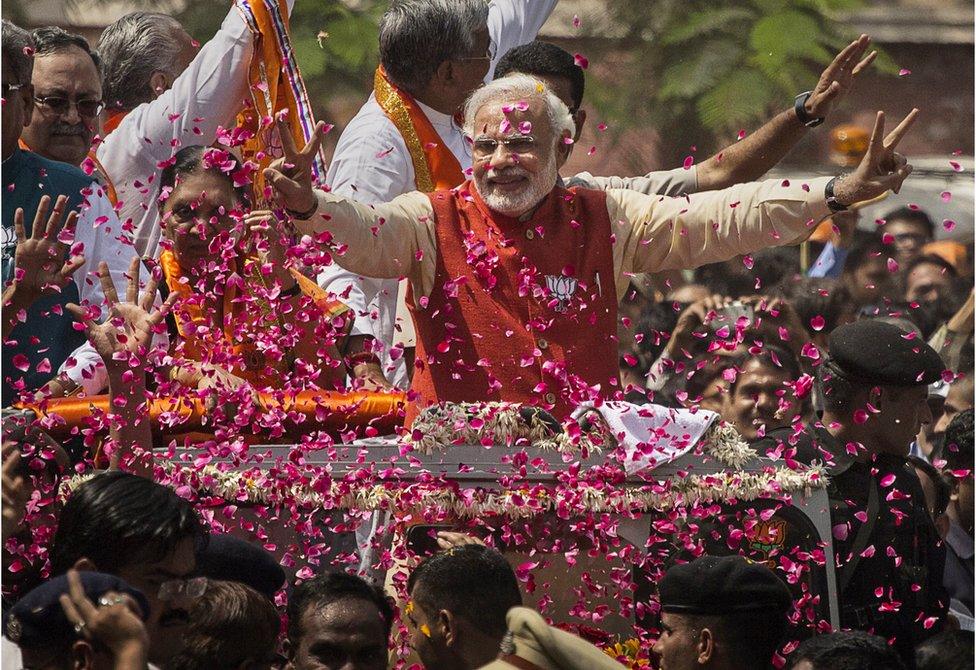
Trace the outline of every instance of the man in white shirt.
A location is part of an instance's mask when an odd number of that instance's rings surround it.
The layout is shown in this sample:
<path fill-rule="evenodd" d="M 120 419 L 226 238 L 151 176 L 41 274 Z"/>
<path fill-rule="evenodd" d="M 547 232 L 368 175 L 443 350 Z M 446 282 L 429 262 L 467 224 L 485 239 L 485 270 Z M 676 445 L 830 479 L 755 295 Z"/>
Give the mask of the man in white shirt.
<path fill-rule="evenodd" d="M 96 156 L 101 169 L 114 186 L 121 220 L 141 255 L 155 256 L 160 238 L 159 214 L 154 200 L 161 163 L 169 160 L 181 146 L 189 144 L 210 144 L 215 141 L 218 127 L 231 128 L 248 95 L 248 72 L 254 47 L 251 33 L 237 7 L 232 7 L 215 36 L 197 52 L 195 43 L 176 20 L 163 14 L 138 12 L 128 14 L 106 28 L 99 39 L 97 50 L 103 59 L 104 91 L 106 106 L 105 139 L 97 146 Z M 289 14 L 295 0 L 287 0 Z"/>
<path fill-rule="evenodd" d="M 483 0 L 399 0 L 387 12 L 380 23 L 380 61 L 391 83 L 410 97 L 464 172 L 471 168 L 471 154 L 455 116 L 466 97 L 492 75 L 498 57 L 514 47 L 532 41 L 556 4 L 556 0 L 494 0 L 486 5 Z M 420 188 L 413 152 L 417 152 L 381 105 L 375 91 L 341 134 L 328 174 L 331 191 L 367 204 L 387 202 L 400 195 Z M 395 330 L 398 279 L 367 279 L 333 264 L 319 275 L 320 284 L 356 311 L 357 318 L 353 328 L 350 351 L 362 351 L 366 336 L 380 342 L 379 361 L 371 364 L 369 355 L 353 354 L 350 363 L 357 376 L 368 380 L 375 386 L 388 387 L 387 378 L 404 389 L 409 382 L 401 350 L 390 351 Z M 461 173 L 456 183 L 464 181 Z"/>

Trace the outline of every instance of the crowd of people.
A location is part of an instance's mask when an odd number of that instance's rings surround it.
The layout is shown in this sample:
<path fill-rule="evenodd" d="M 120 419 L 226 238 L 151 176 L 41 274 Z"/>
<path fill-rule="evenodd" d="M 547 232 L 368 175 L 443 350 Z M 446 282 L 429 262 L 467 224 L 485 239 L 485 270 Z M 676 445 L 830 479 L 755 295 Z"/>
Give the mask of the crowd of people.
<path fill-rule="evenodd" d="M 974 641 L 973 244 L 949 240 L 917 205 L 894 208 L 875 223 L 859 221 L 862 207 L 898 192 L 913 168 L 897 148 L 920 114 L 917 108 L 891 126 L 880 110 L 866 145 L 837 176 L 758 180 L 829 117 L 876 57 L 865 34 L 847 44 L 807 90 L 758 129 L 700 163 L 633 177 L 563 173 L 585 124 L 585 59 L 535 38 L 557 0 L 394 0 L 381 20 L 374 91 L 340 136 L 326 170 L 321 143 L 327 128 L 310 117 L 284 22 L 294 2 L 237 0 L 215 36 L 201 46 L 169 15 L 134 11 L 106 27 L 96 45 L 53 25 L 28 32 L 5 19 L 2 26 L 3 328 L 3 668 L 385 668 L 416 663 L 429 670 L 650 667 L 945 670 L 972 666 Z M 324 430 L 338 403 L 392 396 L 402 445 L 427 407 L 460 403 L 515 403 L 571 427 L 578 407 L 608 402 L 716 413 L 757 455 L 796 472 L 823 472 L 830 536 L 809 550 L 767 525 L 792 496 L 765 490 L 766 511 L 721 501 L 744 528 L 708 526 L 718 513 L 709 498 L 662 510 L 640 559 L 621 546 L 617 522 L 573 507 L 559 511 L 560 532 L 379 507 L 355 513 L 342 504 L 385 484 L 384 463 L 367 463 L 334 494 L 331 471 L 314 471 L 307 457 L 378 433 L 371 421 Z M 593 601 L 560 612 L 532 577 L 545 553 L 607 562 L 610 585 L 589 574 L 559 589 L 606 596 L 632 624 L 637 638 L 615 641 L 600 627 L 612 608 Z M 290 440 L 296 447 L 265 479 L 249 473 L 269 459 L 252 446 Z M 242 488 L 219 498 L 216 475 L 247 471 Z M 200 408 L 201 427 L 179 431 L 181 402 Z M 286 483 L 266 505 L 247 497 L 273 479 Z M 389 529 L 396 525 L 430 530 L 405 547 Z M 317 507 L 280 493 L 300 489 L 331 497 Z M 286 401 L 311 392 L 319 403 L 304 416 Z M 560 483 L 570 490 L 582 467 L 568 459 Z M 532 455 L 506 458 L 523 473 Z M 285 527 L 302 538 L 289 545 L 277 531 Z M 828 572 L 836 588 L 810 586 Z"/>

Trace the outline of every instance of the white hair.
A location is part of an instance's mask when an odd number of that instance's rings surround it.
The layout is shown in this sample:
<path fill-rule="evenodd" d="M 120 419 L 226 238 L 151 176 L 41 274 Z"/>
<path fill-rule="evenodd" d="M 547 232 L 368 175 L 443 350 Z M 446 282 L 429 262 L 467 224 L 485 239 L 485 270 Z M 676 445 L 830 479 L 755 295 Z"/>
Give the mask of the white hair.
<path fill-rule="evenodd" d="M 523 73 L 515 73 L 495 80 L 474 91 L 465 103 L 463 112 L 464 120 L 464 133 L 473 140 L 475 132 L 475 118 L 478 111 L 487 104 L 502 102 L 516 103 L 533 99 L 541 99 L 544 103 L 554 136 L 558 138 L 568 133 L 571 138 L 575 133 L 575 123 L 568 108 L 541 80 Z"/>

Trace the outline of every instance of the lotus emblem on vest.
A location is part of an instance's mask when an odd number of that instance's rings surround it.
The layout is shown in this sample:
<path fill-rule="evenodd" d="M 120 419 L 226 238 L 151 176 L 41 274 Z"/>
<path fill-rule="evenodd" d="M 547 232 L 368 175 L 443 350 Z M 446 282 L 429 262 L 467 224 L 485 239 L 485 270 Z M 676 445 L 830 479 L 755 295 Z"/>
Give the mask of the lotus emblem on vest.
<path fill-rule="evenodd" d="M 549 293 L 559 301 L 554 310 L 560 312 L 564 312 L 568 310 L 569 302 L 576 290 L 578 285 L 578 280 L 573 277 L 568 277 L 560 275 L 545 275 L 546 283 Z"/>

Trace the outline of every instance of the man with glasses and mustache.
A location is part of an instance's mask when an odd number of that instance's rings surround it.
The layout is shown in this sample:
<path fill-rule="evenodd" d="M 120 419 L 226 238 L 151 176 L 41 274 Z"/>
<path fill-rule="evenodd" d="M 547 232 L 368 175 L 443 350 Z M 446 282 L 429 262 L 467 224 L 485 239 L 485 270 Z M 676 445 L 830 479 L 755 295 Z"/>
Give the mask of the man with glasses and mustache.
<path fill-rule="evenodd" d="M 120 242 L 121 226 L 101 186 L 77 167 L 51 158 L 19 146 L 24 126 L 51 113 L 49 107 L 61 107 L 60 97 L 69 101 L 67 117 L 47 118 L 47 130 L 37 135 L 46 151 L 57 151 L 70 146 L 77 155 L 83 155 L 90 140 L 78 135 L 65 144 L 54 141 L 67 139 L 66 128 L 78 120 L 78 109 L 85 113 L 101 93 L 96 81 L 91 90 L 67 82 L 71 77 L 66 73 L 32 87 L 35 45 L 29 33 L 5 20 L 2 31 L 3 44 L 2 189 L 4 315 L 16 315 L 11 331 L 4 325 L 2 400 L 4 407 L 43 386 L 44 395 L 61 396 L 83 387 L 87 393 L 97 393 L 108 380 L 99 356 L 84 340 L 64 306 L 80 300 L 99 306 L 104 300 L 99 282 L 89 280 L 89 273 L 105 260 L 115 281 L 121 282 L 134 251 Z M 75 41 L 43 56 L 41 72 L 52 72 L 50 58 L 60 59 L 65 53 L 79 53 L 96 74 L 94 63 Z M 23 217 L 23 229 L 18 228 L 18 217 Z"/>
<path fill-rule="evenodd" d="M 84 38 L 53 26 L 36 29 L 32 34 L 35 47 L 32 83 L 34 90 L 34 110 L 29 123 L 24 129 L 21 139 L 31 150 L 49 159 L 80 166 L 89 152 L 97 127 L 97 119 L 102 107 L 101 63 Z"/>
<path fill-rule="evenodd" d="M 829 213 L 900 187 L 912 168 L 894 149 L 916 117 L 915 111 L 884 139 L 884 115 L 879 111 L 870 148 L 858 169 L 842 177 L 764 181 L 675 199 L 630 191 L 559 187 L 557 172 L 566 159 L 575 128 L 567 106 L 539 80 L 526 75 L 510 75 L 475 91 L 464 106 L 465 132 L 472 144 L 473 179 L 454 189 L 404 194 L 389 203 L 369 206 L 313 188 L 310 178 L 315 139 L 301 153 L 287 140 L 284 157 L 265 172 L 282 205 L 292 212 L 299 232 L 316 235 L 329 231 L 332 241 L 345 247 L 334 259 L 351 272 L 374 277 L 407 277 L 411 283 L 407 299 L 417 334 L 416 368 L 408 397 L 405 422 L 408 427 L 423 407 L 441 402 L 509 401 L 541 406 L 562 419 L 583 402 L 612 397 L 619 389 L 616 334 L 618 301 L 624 296 L 629 274 L 688 268 L 779 245 L 799 244 Z M 571 279 L 558 295 L 548 288 L 550 276 Z"/>

